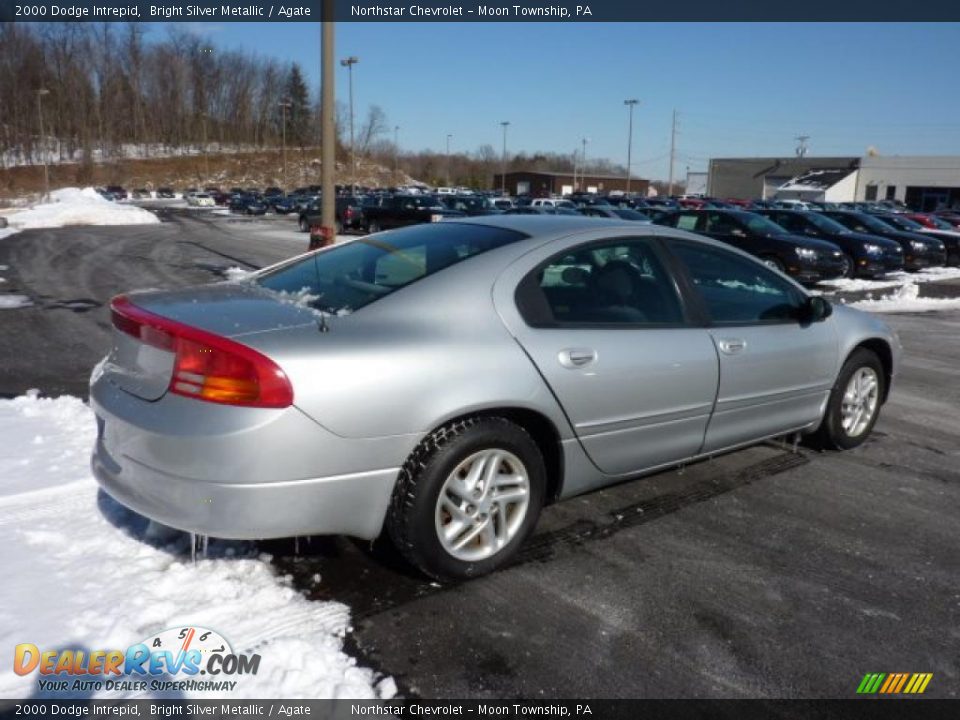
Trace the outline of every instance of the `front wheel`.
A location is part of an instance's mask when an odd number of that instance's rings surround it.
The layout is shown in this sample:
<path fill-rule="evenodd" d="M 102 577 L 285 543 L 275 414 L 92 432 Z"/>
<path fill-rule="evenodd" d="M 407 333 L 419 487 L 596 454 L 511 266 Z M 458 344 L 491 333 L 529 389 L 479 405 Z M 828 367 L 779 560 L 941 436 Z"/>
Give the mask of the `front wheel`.
<path fill-rule="evenodd" d="M 882 365 L 877 355 L 871 350 L 860 348 L 851 354 L 843 366 L 832 389 L 823 421 L 814 436 L 821 446 L 841 450 L 854 448 L 863 443 L 869 435 L 878 417 L 884 391 L 884 374 Z"/>
<path fill-rule="evenodd" d="M 392 541 L 407 560 L 431 577 L 444 581 L 472 578 L 491 572 L 510 560 L 534 527 L 544 500 L 546 481 L 543 459 L 537 444 L 523 428 L 502 417 L 474 417 L 452 422 L 436 430 L 421 443 L 401 469 L 387 518 L 387 528 Z"/>
<path fill-rule="evenodd" d="M 375 220 L 371 220 L 368 224 L 368 233 L 372 234 L 375 233 L 380 232 L 381 228 L 380 223 Z"/>
<path fill-rule="evenodd" d="M 845 278 L 854 278 L 856 274 L 856 265 L 854 259 L 848 254 L 843 254 L 841 261 L 841 275 Z"/>

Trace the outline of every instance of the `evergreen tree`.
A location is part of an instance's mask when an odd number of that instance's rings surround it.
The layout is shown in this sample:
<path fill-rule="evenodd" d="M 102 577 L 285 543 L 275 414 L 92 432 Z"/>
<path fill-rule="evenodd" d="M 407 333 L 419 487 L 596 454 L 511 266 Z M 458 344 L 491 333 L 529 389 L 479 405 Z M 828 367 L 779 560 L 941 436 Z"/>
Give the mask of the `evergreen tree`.
<path fill-rule="evenodd" d="M 299 145 L 302 149 L 308 140 L 309 129 L 311 118 L 311 109 L 308 89 L 301 70 L 298 64 L 294 63 L 290 69 L 285 86 L 285 99 L 290 105 L 287 111 L 287 135 L 288 143 L 292 145 Z"/>

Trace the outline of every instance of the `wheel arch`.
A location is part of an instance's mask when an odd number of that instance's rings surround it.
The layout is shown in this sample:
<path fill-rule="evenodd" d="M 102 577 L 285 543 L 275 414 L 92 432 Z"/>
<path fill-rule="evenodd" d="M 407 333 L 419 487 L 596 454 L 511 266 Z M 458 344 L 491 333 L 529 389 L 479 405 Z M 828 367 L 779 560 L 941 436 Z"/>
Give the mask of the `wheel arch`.
<path fill-rule="evenodd" d="M 560 497 L 563 488 L 564 474 L 564 459 L 560 433 L 553 421 L 541 412 L 529 408 L 512 406 L 499 406 L 464 413 L 447 419 L 424 435 L 427 437 L 442 426 L 468 418 L 497 417 L 506 419 L 520 426 L 529 433 L 538 447 L 543 457 L 547 483 L 545 498 L 545 505 L 554 502 Z"/>
<path fill-rule="evenodd" d="M 862 341 L 851 349 L 847 356 L 847 360 L 858 349 L 866 349 L 875 353 L 880 360 L 883 369 L 884 377 L 884 387 L 881 402 L 886 403 L 892 382 L 893 370 L 893 352 L 891 347 L 886 340 L 879 338 L 870 338 Z"/>

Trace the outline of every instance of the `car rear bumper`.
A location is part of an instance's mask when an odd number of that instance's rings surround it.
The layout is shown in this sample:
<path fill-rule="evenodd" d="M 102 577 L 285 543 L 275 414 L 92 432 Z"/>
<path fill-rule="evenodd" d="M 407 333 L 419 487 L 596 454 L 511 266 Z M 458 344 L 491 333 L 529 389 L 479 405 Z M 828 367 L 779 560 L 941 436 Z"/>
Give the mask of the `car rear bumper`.
<path fill-rule="evenodd" d="M 92 384 L 90 403 L 97 417 L 98 435 L 91 459 L 93 473 L 101 487 L 119 503 L 148 518 L 177 529 L 221 538 L 255 539 L 317 534 L 343 534 L 371 540 L 379 536 L 400 467 L 376 465 L 387 456 L 398 457 L 407 450 L 394 439 L 351 440 L 331 434 L 295 407 L 279 410 L 226 407 L 168 395 L 153 403 L 137 399 L 102 378 Z"/>

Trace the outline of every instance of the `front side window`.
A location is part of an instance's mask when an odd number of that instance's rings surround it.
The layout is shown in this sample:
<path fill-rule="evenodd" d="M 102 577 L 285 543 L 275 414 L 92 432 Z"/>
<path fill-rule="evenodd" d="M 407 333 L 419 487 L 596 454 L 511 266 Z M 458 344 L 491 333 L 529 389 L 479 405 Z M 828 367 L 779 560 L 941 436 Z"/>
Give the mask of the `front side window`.
<path fill-rule="evenodd" d="M 518 232 L 502 228 L 454 223 L 435 223 L 412 226 L 373 237 L 359 239 L 281 266 L 255 278 L 255 282 L 268 289 L 305 298 L 310 306 L 328 312 L 351 312 L 416 281 L 483 252 L 523 239 L 528 236 Z"/>
<path fill-rule="evenodd" d="M 521 282 L 517 296 L 519 308 L 527 323 L 535 327 L 578 325 L 676 326 L 683 323 L 683 312 L 673 280 L 648 241 L 640 239 L 619 239 L 615 241 L 595 243 L 566 252 L 542 265 Z"/>
<path fill-rule="evenodd" d="M 686 266 L 693 282 L 700 294 L 715 325 L 736 325 L 791 322 L 797 320 L 803 297 L 794 287 L 756 261 L 709 245 L 680 242 L 671 242 L 670 247 Z"/>
<path fill-rule="evenodd" d="M 690 213 L 688 214 L 681 214 L 676 217 L 675 227 L 682 230 L 695 231 L 698 223 L 699 215 Z"/>

